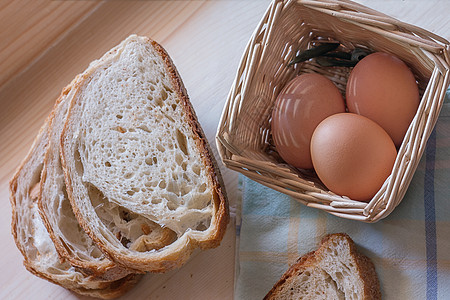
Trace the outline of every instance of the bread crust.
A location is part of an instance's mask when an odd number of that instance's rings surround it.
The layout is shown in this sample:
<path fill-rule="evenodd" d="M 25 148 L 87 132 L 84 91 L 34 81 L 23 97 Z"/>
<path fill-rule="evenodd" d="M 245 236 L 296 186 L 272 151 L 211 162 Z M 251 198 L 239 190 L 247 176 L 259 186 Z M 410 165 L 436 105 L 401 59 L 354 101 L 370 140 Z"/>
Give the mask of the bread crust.
<path fill-rule="evenodd" d="M 214 198 L 215 203 L 214 204 L 217 208 L 217 212 L 215 220 L 217 223 L 215 235 L 207 241 L 203 241 L 198 245 L 203 249 L 217 247 L 224 236 L 229 220 L 229 206 L 222 176 L 214 156 L 211 155 L 212 151 L 207 139 L 202 128 L 199 123 L 191 102 L 189 100 L 187 91 L 175 66 L 169 55 L 161 45 L 151 39 L 147 39 L 159 53 L 165 62 L 167 72 L 170 76 L 172 83 L 176 88 L 178 96 L 182 101 L 184 110 L 188 118 L 189 122 L 194 134 L 198 137 L 198 143 L 197 148 L 200 149 L 204 163 L 209 170 L 208 174 L 213 185 L 212 188 L 216 192 L 217 198 Z"/>
<path fill-rule="evenodd" d="M 102 299 L 114 299 L 119 297 L 123 295 L 133 288 L 141 279 L 143 275 L 141 274 L 130 274 L 122 278 L 118 279 L 114 281 L 109 281 L 99 282 L 98 288 L 92 289 L 82 287 L 74 283 L 73 285 L 64 285 L 53 276 L 49 274 L 39 271 L 33 264 L 28 261 L 24 261 L 24 265 L 27 270 L 34 275 L 40 278 L 48 281 L 52 283 L 63 287 L 77 294 L 90 297 Z"/>
<path fill-rule="evenodd" d="M 48 196 L 43 194 L 44 192 L 49 164 L 49 160 L 52 158 L 54 147 L 59 145 L 54 145 L 54 135 L 59 135 L 58 128 L 54 123 L 56 118 L 61 118 L 60 114 L 66 113 L 63 106 L 64 105 L 68 106 L 69 98 L 71 90 L 77 87 L 82 81 L 82 76 L 77 76 L 69 85 L 64 88 L 54 108 L 47 119 L 49 140 L 44 158 L 41 176 L 38 202 L 37 200 L 40 215 L 45 226 L 61 259 L 68 260 L 72 266 L 78 267 L 76 268 L 86 276 L 90 276 L 95 280 L 113 281 L 118 280 L 133 272 L 132 270 L 125 268 L 114 263 L 106 257 L 100 261 L 81 259 L 68 252 L 61 239 L 55 233 L 54 229 L 57 224 L 54 224 L 49 220 L 43 203 L 49 201 Z M 59 157 L 59 150 L 56 155 Z M 59 137 L 56 142 L 59 143 Z"/>
<path fill-rule="evenodd" d="M 86 276 L 82 279 L 82 283 L 67 276 L 61 275 L 56 275 L 45 271 L 39 260 L 34 260 L 30 258 L 24 246 L 18 236 L 18 229 L 22 226 L 27 226 L 26 224 L 22 224 L 17 212 L 18 198 L 17 200 L 18 184 L 19 178 L 30 172 L 34 172 L 29 167 L 33 168 L 37 162 L 38 166 L 43 158 L 45 150 L 48 146 L 48 141 L 49 125 L 50 115 L 45 121 L 34 140 L 32 145 L 28 153 L 16 170 L 9 184 L 10 192 L 10 201 L 12 209 L 12 216 L 11 231 L 17 247 L 24 257 L 23 264 L 28 271 L 36 276 L 63 287 L 81 295 L 89 296 L 104 299 L 111 299 L 121 296 L 137 283 L 141 277 L 140 275 L 132 274 L 113 281 L 105 281 Z M 19 204 L 28 206 L 27 209 L 36 204 L 23 202 Z M 34 186 L 25 186 L 31 195 L 31 190 L 34 190 Z M 61 102 L 61 96 L 56 102 L 54 109 Z M 30 198 L 29 201 L 37 201 Z M 34 185 L 30 181 L 28 184 Z M 23 229 L 30 230 L 28 227 Z M 73 274 L 77 273 L 74 269 Z M 65 93 L 64 89 L 61 95 Z"/>
<path fill-rule="evenodd" d="M 23 246 L 20 242 L 17 235 L 18 225 L 17 205 L 17 201 L 16 197 L 18 184 L 18 179 L 22 171 L 27 163 L 31 159 L 38 147 L 47 147 L 48 141 L 47 135 L 48 135 L 48 117 L 40 129 L 31 146 L 27 154 L 17 168 L 14 174 L 9 183 L 10 198 L 10 202 L 12 210 L 11 232 L 17 247 L 22 254 L 24 258 L 24 264 L 28 260 L 28 256 Z M 43 145 L 39 144 L 43 143 Z"/>
<path fill-rule="evenodd" d="M 66 89 L 65 88 L 57 99 L 50 113 L 45 120 L 43 124 L 39 130 L 32 143 L 27 154 L 16 169 L 12 178 L 9 183 L 9 188 L 10 202 L 12 210 L 11 232 L 14 238 L 17 247 L 22 254 L 26 262 L 28 260 L 28 256 L 25 251 L 17 236 L 18 217 L 16 208 L 17 204 L 17 199 L 16 199 L 18 180 L 20 175 L 26 164 L 36 156 L 40 149 L 47 149 L 48 146 L 49 122 L 51 118 L 51 115 L 55 109 L 59 104 L 64 94 L 66 93 Z M 42 150 L 43 154 L 46 150 Z"/>
<path fill-rule="evenodd" d="M 344 239 L 348 242 L 350 254 L 356 263 L 356 267 L 358 271 L 358 275 L 361 279 L 363 283 L 363 295 L 360 295 L 361 299 L 370 300 L 374 300 L 381 299 L 381 293 L 380 286 L 373 262 L 366 256 L 362 254 L 358 251 L 354 242 L 346 233 L 336 233 L 327 235 L 323 238 L 318 249 L 315 251 L 310 252 L 300 257 L 281 277 L 264 298 L 264 300 L 276 299 L 282 288 L 285 282 L 289 279 L 299 275 L 302 271 L 309 269 L 313 269 L 318 267 L 318 259 L 323 256 L 328 243 L 330 241 L 334 239 Z"/>
<path fill-rule="evenodd" d="M 375 266 L 371 259 L 359 252 L 354 242 L 347 233 L 336 233 L 334 234 L 330 234 L 324 237 L 321 242 L 321 245 L 325 245 L 329 240 L 337 238 L 342 238 L 347 240 L 349 245 L 352 256 L 356 262 L 356 266 L 360 275 L 363 280 L 364 285 L 363 287 L 364 291 L 364 295 L 363 299 L 372 300 L 381 299 L 381 295 L 380 284 L 376 271 Z"/>
<path fill-rule="evenodd" d="M 178 96 L 183 104 L 183 109 L 187 116 L 189 125 L 192 129 L 192 133 L 196 136 L 197 147 L 200 151 L 202 160 L 208 171 L 208 175 L 214 191 L 214 219 L 210 221 L 214 225 L 215 231 L 203 239 L 197 239 L 187 236 L 184 244 L 171 252 L 163 251 L 156 254 L 151 254 L 144 258 L 131 256 L 115 250 L 103 242 L 89 226 L 89 222 L 82 213 L 73 195 L 74 189 L 70 171 L 67 165 L 67 156 L 64 145 L 66 140 L 70 134 L 70 124 L 69 120 L 76 103 L 77 98 L 73 96 L 69 109 L 67 120 L 62 132 L 60 141 L 61 145 L 61 159 L 64 171 L 68 196 L 79 223 L 102 251 L 114 262 L 127 268 L 131 268 L 137 272 L 165 272 L 182 266 L 188 260 L 192 253 L 197 248 L 205 249 L 218 246 L 224 235 L 229 220 L 228 201 L 223 186 L 223 180 L 219 170 L 213 158 L 207 141 L 188 98 L 186 90 L 178 73 L 171 59 L 162 46 L 149 38 L 144 38 L 159 54 L 163 60 L 167 72 Z M 100 67 L 106 56 L 95 62 L 82 74 L 83 80 L 87 80 L 99 65 Z M 117 53 L 121 49 L 118 45 L 105 55 Z"/>

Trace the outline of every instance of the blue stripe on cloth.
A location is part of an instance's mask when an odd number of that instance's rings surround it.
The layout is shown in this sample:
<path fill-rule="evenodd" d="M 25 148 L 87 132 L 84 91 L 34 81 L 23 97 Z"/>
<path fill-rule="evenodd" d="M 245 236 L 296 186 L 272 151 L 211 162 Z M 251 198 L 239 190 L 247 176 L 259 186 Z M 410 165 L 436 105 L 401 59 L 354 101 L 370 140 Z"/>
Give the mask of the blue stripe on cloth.
<path fill-rule="evenodd" d="M 426 146 L 426 169 L 424 187 L 425 185 L 424 194 L 425 226 L 426 251 L 427 267 L 427 287 L 426 291 L 427 295 L 427 300 L 433 300 L 437 299 L 437 252 L 436 229 L 436 215 L 435 206 L 434 183 L 435 153 L 436 155 L 436 129 L 434 129 L 431 134 Z"/>

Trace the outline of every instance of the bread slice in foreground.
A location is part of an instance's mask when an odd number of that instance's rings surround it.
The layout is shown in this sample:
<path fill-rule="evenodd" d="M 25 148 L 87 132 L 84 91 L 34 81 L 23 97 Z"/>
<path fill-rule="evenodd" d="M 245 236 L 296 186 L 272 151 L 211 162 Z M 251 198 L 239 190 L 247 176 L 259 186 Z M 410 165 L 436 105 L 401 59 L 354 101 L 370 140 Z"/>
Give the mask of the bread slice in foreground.
<path fill-rule="evenodd" d="M 80 82 L 80 77 L 76 77 L 71 84 L 63 90 L 57 104 L 49 117 L 49 139 L 42 169 L 40 184 L 40 190 L 38 202 L 39 211 L 46 228 L 60 257 L 67 260 L 72 265 L 77 267 L 79 271 L 86 275 L 91 276 L 97 280 L 102 280 L 113 281 L 124 277 L 133 272 L 115 264 L 105 256 L 79 225 L 77 220 L 72 210 L 69 200 L 67 196 L 63 172 L 60 159 L 60 137 L 69 106 L 70 99 L 75 91 L 71 90 Z"/>
<path fill-rule="evenodd" d="M 339 233 L 326 236 L 322 241 L 318 250 L 309 253 L 301 257 L 295 264 L 291 266 L 265 297 L 266 300 L 297 299 L 349 299 L 353 300 L 360 299 L 381 299 L 381 293 L 378 278 L 373 264 L 369 258 L 358 252 L 354 243 L 347 234 Z"/>
<path fill-rule="evenodd" d="M 183 84 L 169 56 L 159 44 L 147 38 L 132 35 L 99 60 L 92 63 L 88 71 L 83 73 L 84 79 L 71 101 L 68 115 L 61 137 L 61 155 L 68 195 L 78 221 L 100 248 L 115 262 L 138 271 L 163 272 L 180 266 L 185 263 L 195 248 L 207 249 L 219 245 L 228 222 L 228 204 L 221 183 L 219 171 L 216 167 L 205 137 L 193 111 Z"/>
<path fill-rule="evenodd" d="M 24 266 L 33 274 L 80 294 L 98 298 L 109 299 L 120 296 L 133 287 L 141 275 L 130 274 L 114 281 L 96 280 L 90 276 L 86 276 L 78 271 L 66 261 L 61 261 L 38 212 L 37 199 L 39 193 L 40 179 L 44 156 L 48 143 L 48 119 L 41 129 L 32 146 L 30 151 L 10 182 L 10 199 L 12 207 L 12 232 L 17 246 L 24 258 Z"/>

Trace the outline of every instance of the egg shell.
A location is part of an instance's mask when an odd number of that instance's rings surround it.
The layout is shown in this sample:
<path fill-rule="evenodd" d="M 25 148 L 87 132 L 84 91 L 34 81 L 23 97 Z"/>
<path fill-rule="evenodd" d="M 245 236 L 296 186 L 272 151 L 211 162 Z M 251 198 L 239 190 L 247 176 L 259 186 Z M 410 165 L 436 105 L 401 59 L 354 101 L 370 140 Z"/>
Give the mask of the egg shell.
<path fill-rule="evenodd" d="M 319 178 L 330 191 L 342 196 L 347 196 L 352 199 L 362 201 L 368 201 L 374 196 L 391 173 L 397 154 L 396 148 L 391 138 L 380 126 L 368 118 L 352 113 L 342 113 L 328 117 L 319 124 L 313 134 L 311 142 L 311 151 L 314 168 Z"/>
<path fill-rule="evenodd" d="M 298 168 L 309 169 L 313 167 L 310 152 L 310 143 L 313 132 L 317 125 L 328 116 L 338 113 L 345 112 L 345 102 L 340 92 L 331 80 L 322 75 L 314 73 L 298 75 L 284 87 L 277 97 L 272 115 L 272 134 L 274 143 L 277 151 L 284 161 L 293 166 Z"/>
<path fill-rule="evenodd" d="M 414 75 L 404 62 L 395 56 L 386 53 L 376 52 L 365 57 L 358 63 L 351 72 L 346 87 L 346 99 L 348 111 L 365 116 L 376 122 L 388 132 L 397 147 L 400 146 L 419 105 L 420 99 L 418 87 Z"/>

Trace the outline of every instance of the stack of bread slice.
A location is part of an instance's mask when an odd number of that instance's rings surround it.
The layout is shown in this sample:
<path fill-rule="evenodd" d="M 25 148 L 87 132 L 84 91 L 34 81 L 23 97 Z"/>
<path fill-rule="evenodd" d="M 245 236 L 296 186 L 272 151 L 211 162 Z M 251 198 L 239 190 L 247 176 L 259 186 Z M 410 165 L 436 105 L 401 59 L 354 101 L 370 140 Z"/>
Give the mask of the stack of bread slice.
<path fill-rule="evenodd" d="M 161 46 L 148 38 L 132 35 L 89 66 L 86 71 L 76 77 L 62 92 L 26 157 L 10 182 L 12 213 L 12 230 L 17 246 L 24 256 L 24 265 L 32 273 L 78 293 L 101 298 L 113 298 L 121 295 L 134 285 L 144 272 L 164 272 L 184 265 L 196 248 L 206 249 L 218 246 L 223 236 L 229 219 L 228 204 L 219 171 L 202 130 L 198 122 L 180 77 L 171 59 Z"/>

